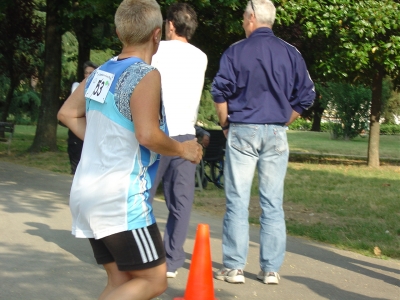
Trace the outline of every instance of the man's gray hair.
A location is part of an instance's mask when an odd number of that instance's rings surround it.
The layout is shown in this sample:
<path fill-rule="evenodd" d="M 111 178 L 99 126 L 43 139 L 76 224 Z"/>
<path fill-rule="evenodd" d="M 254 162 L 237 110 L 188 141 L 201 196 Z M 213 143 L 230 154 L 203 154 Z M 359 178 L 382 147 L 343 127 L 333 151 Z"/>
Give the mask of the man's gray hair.
<path fill-rule="evenodd" d="M 253 13 L 258 23 L 267 25 L 270 27 L 272 27 L 274 23 L 276 15 L 276 9 L 273 3 L 269 0 L 251 0 L 253 1 L 248 1 L 247 6 L 245 11 L 248 15 L 249 14 Z M 253 8 L 254 6 L 254 10 L 253 12 Z"/>

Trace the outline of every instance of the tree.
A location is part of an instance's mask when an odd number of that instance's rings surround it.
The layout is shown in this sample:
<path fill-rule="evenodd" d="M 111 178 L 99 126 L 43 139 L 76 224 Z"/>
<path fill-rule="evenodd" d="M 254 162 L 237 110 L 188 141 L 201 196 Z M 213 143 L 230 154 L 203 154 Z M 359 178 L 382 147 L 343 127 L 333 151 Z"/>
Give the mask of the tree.
<path fill-rule="evenodd" d="M 321 86 L 317 84 L 317 88 L 320 92 L 323 99 L 328 102 L 329 115 L 341 123 L 332 123 L 331 129 L 332 137 L 336 139 L 341 138 L 348 140 L 352 139 L 360 134 L 367 127 L 370 108 L 371 96 L 371 90 L 361 86 L 357 86 L 345 83 L 339 83 L 329 82 Z"/>
<path fill-rule="evenodd" d="M 62 100 L 60 98 L 61 85 L 62 55 L 62 36 L 67 30 L 71 29 L 71 25 L 82 22 L 90 27 L 88 31 L 81 32 L 78 26 L 79 36 L 82 37 L 79 60 L 85 61 L 89 59 L 91 45 L 88 40 L 93 40 L 92 27 L 91 21 L 96 17 L 101 20 L 104 15 L 96 15 L 96 8 L 101 7 L 102 3 L 109 9 L 115 2 L 96 0 L 84 0 L 80 1 L 60 0 L 46 0 L 46 24 L 45 51 L 43 85 L 39 118 L 34 141 L 30 149 L 32 152 L 47 151 L 58 151 L 56 142 L 57 122 L 56 116 Z M 77 66 L 79 79 L 82 75 L 81 64 Z M 73 6 L 81 6 L 80 9 L 73 10 Z M 113 16 L 115 11 L 108 13 Z M 106 8 L 101 12 L 106 13 Z"/>
<path fill-rule="evenodd" d="M 35 12 L 35 2 L 32 0 L 6 0 L 4 3 L 4 9 L 0 19 L 0 67 L 3 73 L 8 79 L 8 88 L 2 109 L 0 121 L 6 121 L 8 117 L 15 90 L 22 80 L 30 79 L 32 75 L 37 75 L 37 63 L 40 53 L 39 49 L 42 42 L 42 31 L 43 25 L 40 18 Z"/>
<path fill-rule="evenodd" d="M 318 45 L 317 57 L 314 66 L 319 74 L 319 78 L 326 82 L 330 80 L 370 85 L 372 93 L 370 120 L 370 128 L 368 152 L 368 166 L 379 167 L 379 123 L 381 112 L 382 82 L 385 76 L 390 76 L 394 81 L 396 87 L 400 84 L 400 70 L 398 66 L 400 62 L 400 5 L 398 1 L 392 0 L 377 1 L 373 0 L 356 1 L 342 0 L 326 0 L 322 1 L 310 0 L 288 1 L 280 0 L 277 12 L 278 23 L 290 25 L 296 22 L 300 23 L 304 32 L 311 38 L 319 37 L 326 42 L 322 45 Z"/>
<path fill-rule="evenodd" d="M 223 53 L 229 46 L 245 37 L 244 31 L 241 25 L 242 25 L 243 13 L 244 9 L 243 5 L 239 5 L 240 1 L 230 1 L 213 1 L 213 4 L 209 1 L 191 1 L 197 13 L 199 22 L 199 26 L 191 42 L 196 46 L 203 50 L 207 54 L 208 60 L 208 64 L 206 72 L 206 78 L 211 82 L 219 69 L 219 62 Z"/>
<path fill-rule="evenodd" d="M 46 31 L 44 79 L 40 112 L 37 129 L 31 151 L 35 152 L 44 150 L 57 151 L 56 138 L 57 121 L 56 116 L 60 104 L 61 58 L 61 35 L 68 30 L 73 30 L 79 42 L 77 77 L 82 78 L 81 66 L 89 57 L 90 49 L 111 47 L 117 49 L 120 45 L 113 30 L 113 16 L 120 1 L 84 0 L 76 1 L 64 0 L 56 2 L 55 0 L 46 0 Z M 225 22 L 224 17 L 230 16 L 229 20 L 235 23 L 243 35 L 242 30 L 239 25 L 241 19 L 242 11 L 237 11 L 237 0 L 219 1 L 216 5 L 222 15 L 218 16 L 218 26 L 224 26 L 220 30 L 226 29 L 227 33 L 219 31 L 216 34 L 210 19 L 204 19 L 211 36 L 198 37 L 201 42 L 206 48 L 210 39 L 225 41 L 228 45 L 212 48 L 213 55 L 209 57 L 210 65 L 217 69 L 217 61 L 224 50 L 232 43 L 238 40 L 235 38 L 226 42 L 226 36 L 234 36 L 233 31 Z M 199 18 L 210 10 L 210 1 L 197 0 L 188 2 L 200 11 Z M 168 0 L 159 2 L 163 9 L 174 1 Z M 240 17 L 233 17 L 231 11 L 223 8 L 233 9 Z M 106 33 L 104 37 L 100 36 Z M 104 20 L 104 22 L 97 21 Z"/>
<path fill-rule="evenodd" d="M 117 0 L 112 1 L 92 0 L 83 0 L 79 1 L 73 2 L 72 7 L 65 12 L 66 21 L 64 27 L 65 29 L 73 31 L 78 41 L 78 57 L 76 75 L 79 82 L 83 79 L 82 67 L 84 63 L 90 59 L 90 54 L 92 49 L 99 49 L 103 50 L 109 48 L 113 48 L 116 50 L 120 48 L 120 42 L 115 34 L 114 25 L 114 15 L 117 8 L 121 1 Z"/>
<path fill-rule="evenodd" d="M 46 18 L 45 41 L 44 76 L 40 110 L 39 117 L 34 140 L 30 150 L 32 152 L 40 152 L 45 150 L 54 151 L 58 150 L 56 141 L 57 125 L 58 124 L 56 116 L 59 108 L 59 102 L 61 78 L 61 64 L 62 42 L 62 27 L 59 20 L 62 18 L 62 8 L 66 3 L 65 1 L 55 0 L 46 0 Z"/>

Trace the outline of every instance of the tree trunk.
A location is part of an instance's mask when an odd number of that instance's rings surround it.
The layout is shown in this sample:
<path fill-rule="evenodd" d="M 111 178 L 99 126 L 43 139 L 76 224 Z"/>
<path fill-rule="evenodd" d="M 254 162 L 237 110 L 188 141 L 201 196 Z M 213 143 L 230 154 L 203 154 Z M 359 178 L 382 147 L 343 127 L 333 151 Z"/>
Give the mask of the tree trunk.
<path fill-rule="evenodd" d="M 91 17 L 85 17 L 82 22 L 77 27 L 76 25 L 74 30 L 78 41 L 78 58 L 77 77 L 79 82 L 83 81 L 84 76 L 83 71 L 83 65 L 86 61 L 90 60 L 90 48 L 93 30 L 93 23 Z"/>
<path fill-rule="evenodd" d="M 325 109 L 325 107 L 321 104 L 320 97 L 319 93 L 317 93 L 316 98 L 315 98 L 313 107 L 312 107 L 314 112 L 313 115 L 313 121 L 311 131 L 315 131 L 320 132 L 321 130 L 321 122 L 323 113 Z"/>
<path fill-rule="evenodd" d="M 45 61 L 43 89 L 40 109 L 38 123 L 34 140 L 30 150 L 31 152 L 52 151 L 58 151 L 56 138 L 57 132 L 57 114 L 59 107 L 59 101 L 61 78 L 61 65 L 62 43 L 62 33 L 59 24 L 60 17 L 58 10 L 59 5 L 57 0 L 47 0 L 45 43 Z"/>
<path fill-rule="evenodd" d="M 315 113 L 314 116 L 312 126 L 310 131 L 320 132 L 321 130 L 321 123 L 322 115 Z"/>
<path fill-rule="evenodd" d="M 372 98 L 370 120 L 370 127 L 368 149 L 368 156 L 367 160 L 368 166 L 373 167 L 380 167 L 379 152 L 380 130 L 380 124 L 379 122 L 381 113 L 382 83 L 384 75 L 382 68 L 377 68 L 377 72 L 373 78 L 372 87 Z"/>

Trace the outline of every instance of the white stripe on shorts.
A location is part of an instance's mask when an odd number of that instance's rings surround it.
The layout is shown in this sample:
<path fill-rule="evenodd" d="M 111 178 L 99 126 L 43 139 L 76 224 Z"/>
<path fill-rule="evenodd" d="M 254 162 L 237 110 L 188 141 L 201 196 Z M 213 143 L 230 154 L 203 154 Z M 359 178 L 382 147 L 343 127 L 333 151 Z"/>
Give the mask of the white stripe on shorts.
<path fill-rule="evenodd" d="M 139 249 L 139 250 L 142 260 L 143 263 L 147 263 L 148 261 L 144 251 L 142 243 L 136 231 L 138 230 L 132 230 L 132 235 L 133 233 L 134 238 Z"/>
<path fill-rule="evenodd" d="M 143 241 L 143 248 L 145 249 L 147 258 L 148 258 L 148 261 L 153 261 L 153 257 L 151 252 L 149 248 L 149 242 L 144 235 L 143 230 L 145 230 L 148 228 L 141 228 L 143 229 L 138 229 L 138 232 L 142 241 Z"/>
<path fill-rule="evenodd" d="M 147 228 L 144 228 L 140 229 L 132 230 L 132 233 L 138 247 L 142 260 L 143 263 L 147 263 L 147 262 L 155 260 L 159 258 L 157 253 L 155 249 L 154 243 L 149 233 Z"/>
<path fill-rule="evenodd" d="M 144 232 L 146 235 L 148 241 L 151 241 L 151 243 L 149 243 L 149 245 L 151 249 L 152 255 L 153 253 L 154 260 L 160 259 L 159 258 L 158 253 L 156 249 L 155 248 L 154 242 L 151 236 L 150 235 L 150 234 L 147 227 L 145 229 L 144 227 Z"/>

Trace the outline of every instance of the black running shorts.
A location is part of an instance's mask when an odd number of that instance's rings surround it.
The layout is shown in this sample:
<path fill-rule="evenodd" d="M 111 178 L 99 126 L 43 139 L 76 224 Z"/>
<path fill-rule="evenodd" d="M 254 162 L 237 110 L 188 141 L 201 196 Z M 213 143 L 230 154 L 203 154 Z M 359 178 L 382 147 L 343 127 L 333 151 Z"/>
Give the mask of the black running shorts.
<path fill-rule="evenodd" d="M 96 240 L 92 238 L 89 239 L 94 253 L 94 256 L 98 264 L 105 264 L 113 262 L 115 261 L 120 271 L 130 271 L 146 269 L 158 266 L 165 262 L 165 252 L 161 236 L 157 224 L 155 223 L 147 227 L 118 233 Z"/>

